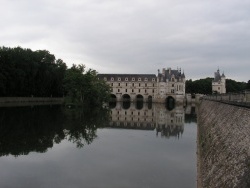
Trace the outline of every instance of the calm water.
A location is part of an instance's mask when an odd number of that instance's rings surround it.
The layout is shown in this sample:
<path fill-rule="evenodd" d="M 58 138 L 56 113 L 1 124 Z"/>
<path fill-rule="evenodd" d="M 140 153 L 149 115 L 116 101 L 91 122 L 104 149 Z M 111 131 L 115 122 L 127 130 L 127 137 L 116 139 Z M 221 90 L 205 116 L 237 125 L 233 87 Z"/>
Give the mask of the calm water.
<path fill-rule="evenodd" d="M 180 106 L 169 109 L 162 105 L 118 103 L 111 105 L 112 110 L 106 110 L 87 107 L 81 110 L 71 109 L 66 109 L 60 106 L 45 106 L 0 108 L 0 187 L 12 188 L 26 187 L 46 188 L 55 187 L 62 188 L 66 187 L 109 188 L 136 188 L 142 187 L 159 188 L 163 187 L 176 188 L 191 188 L 196 187 L 196 135 L 197 127 L 194 113 L 191 107 L 184 108 Z"/>

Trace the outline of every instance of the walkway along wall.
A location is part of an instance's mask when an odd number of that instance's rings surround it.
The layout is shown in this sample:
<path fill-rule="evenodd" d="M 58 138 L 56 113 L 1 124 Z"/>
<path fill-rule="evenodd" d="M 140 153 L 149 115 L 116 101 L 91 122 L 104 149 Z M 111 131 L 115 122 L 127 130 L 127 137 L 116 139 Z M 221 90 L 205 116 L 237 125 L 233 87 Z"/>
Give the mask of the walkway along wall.
<path fill-rule="evenodd" d="M 198 112 L 198 169 L 198 187 L 224 187 L 228 188 L 233 187 L 241 188 L 250 187 L 250 146 L 249 148 L 250 140 L 250 109 L 207 100 L 202 100 Z"/>

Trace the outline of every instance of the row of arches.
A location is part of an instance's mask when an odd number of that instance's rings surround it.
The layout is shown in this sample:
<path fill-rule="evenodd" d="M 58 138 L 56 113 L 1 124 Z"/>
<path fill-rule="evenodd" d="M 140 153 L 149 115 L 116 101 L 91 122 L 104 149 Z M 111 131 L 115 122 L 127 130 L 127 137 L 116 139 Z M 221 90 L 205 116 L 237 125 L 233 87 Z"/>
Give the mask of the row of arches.
<path fill-rule="evenodd" d="M 165 104 L 168 109 L 171 110 L 175 107 L 175 100 L 172 96 L 168 96 L 165 100 Z M 123 102 L 127 102 L 129 103 L 131 102 L 131 98 L 130 95 L 126 94 L 122 95 L 122 100 Z M 143 103 L 144 99 L 142 95 L 138 94 L 137 96 L 136 94 L 136 100 L 135 98 L 136 102 L 138 102 Z M 116 95 L 112 94 L 111 95 L 111 101 L 113 102 L 117 101 L 117 99 Z M 148 96 L 148 99 L 147 99 L 150 104 L 152 101 L 152 96 Z M 137 104 L 140 106 L 141 106 L 141 104 Z"/>
<path fill-rule="evenodd" d="M 126 94 L 122 95 L 122 101 L 129 102 L 131 101 L 131 99 L 130 95 Z M 139 101 L 144 101 L 144 99 L 142 95 L 138 94 L 137 96 L 136 94 L 136 99 L 134 100 Z M 111 95 L 111 101 L 116 101 L 117 99 L 116 95 L 112 94 Z M 152 102 L 152 96 L 148 96 L 148 102 Z"/>

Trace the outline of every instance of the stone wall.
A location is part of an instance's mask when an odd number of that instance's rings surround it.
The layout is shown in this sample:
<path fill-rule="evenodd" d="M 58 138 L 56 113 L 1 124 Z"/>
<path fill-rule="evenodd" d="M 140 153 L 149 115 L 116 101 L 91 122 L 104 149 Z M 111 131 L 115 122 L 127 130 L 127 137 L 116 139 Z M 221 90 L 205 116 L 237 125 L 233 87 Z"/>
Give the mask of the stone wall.
<path fill-rule="evenodd" d="M 198 175 L 198 187 L 217 187 L 221 188 L 223 187 L 227 188 L 234 187 L 241 188 L 250 187 L 250 109 L 235 106 L 207 100 L 202 100 L 198 112 Z"/>
<path fill-rule="evenodd" d="M 64 102 L 64 98 L 53 98 L 47 97 L 49 98 L 41 97 L 0 97 L 0 106 L 24 106 L 32 104 L 38 105 L 41 104 L 62 104 Z"/>

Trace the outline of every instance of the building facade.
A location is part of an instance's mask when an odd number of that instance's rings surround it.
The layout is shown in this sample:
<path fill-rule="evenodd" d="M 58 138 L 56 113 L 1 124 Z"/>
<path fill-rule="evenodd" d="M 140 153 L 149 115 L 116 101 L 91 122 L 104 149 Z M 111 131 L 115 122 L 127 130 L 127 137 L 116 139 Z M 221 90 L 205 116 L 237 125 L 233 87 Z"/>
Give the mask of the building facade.
<path fill-rule="evenodd" d="M 152 74 L 98 74 L 99 79 L 103 79 L 105 81 L 111 86 L 112 90 L 112 96 L 113 100 L 118 101 L 142 101 L 147 102 L 149 101 L 162 103 L 166 102 L 166 100 L 170 99 L 174 99 L 175 102 L 183 102 L 185 98 L 185 75 L 181 71 L 181 69 L 173 70 L 170 68 L 166 69 L 162 69 L 161 73 L 158 69 L 158 75 Z"/>
<path fill-rule="evenodd" d="M 212 82 L 212 93 L 217 94 L 215 93 L 221 94 L 226 93 L 226 78 L 223 72 L 221 76 L 219 68 L 214 74 L 214 80 Z"/>

